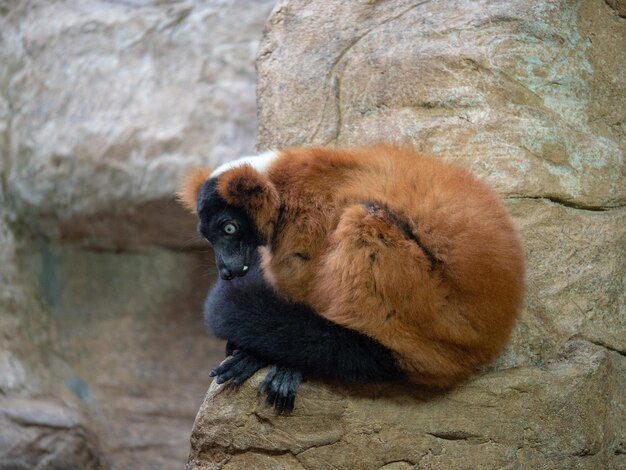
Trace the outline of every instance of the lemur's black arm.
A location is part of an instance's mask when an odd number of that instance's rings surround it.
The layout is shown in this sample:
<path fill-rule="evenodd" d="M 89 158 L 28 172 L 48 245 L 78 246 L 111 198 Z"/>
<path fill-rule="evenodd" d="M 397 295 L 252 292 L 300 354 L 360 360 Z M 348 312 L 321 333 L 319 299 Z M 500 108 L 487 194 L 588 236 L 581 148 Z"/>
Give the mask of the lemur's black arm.
<path fill-rule="evenodd" d="M 364 381 L 371 382 L 397 380 L 403 376 L 390 351 L 369 337 L 326 320 L 305 304 L 291 302 L 279 297 L 263 278 L 259 267 L 254 265 L 246 276 L 228 281 L 219 280 L 210 292 L 205 303 L 205 321 L 216 336 L 235 344 L 239 352 L 212 373 L 221 383 L 232 379 L 235 384 L 241 384 L 258 369 L 268 364 L 297 373 L 350 381 Z M 263 386 L 271 392 L 272 385 L 264 382 Z M 273 373 L 280 378 L 285 374 Z"/>
<path fill-rule="evenodd" d="M 333 323 L 320 316 L 305 304 L 290 302 L 279 297 L 264 280 L 258 267 L 253 267 L 246 276 L 228 281 L 218 280 L 205 302 L 205 321 L 217 337 L 233 342 L 238 348 L 251 353 L 270 364 L 279 364 L 308 374 L 351 381 L 380 381 L 397 379 L 402 376 L 389 350 L 365 335 Z"/>

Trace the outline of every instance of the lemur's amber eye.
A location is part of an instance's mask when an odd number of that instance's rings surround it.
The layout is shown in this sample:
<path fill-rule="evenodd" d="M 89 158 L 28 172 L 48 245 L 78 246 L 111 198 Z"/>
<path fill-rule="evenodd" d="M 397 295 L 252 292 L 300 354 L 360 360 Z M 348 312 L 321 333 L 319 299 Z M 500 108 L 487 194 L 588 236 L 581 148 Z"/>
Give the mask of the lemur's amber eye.
<path fill-rule="evenodd" d="M 238 228 L 235 224 L 231 223 L 228 223 L 223 226 L 223 230 L 225 234 L 231 235 L 235 234 L 238 230 Z"/>

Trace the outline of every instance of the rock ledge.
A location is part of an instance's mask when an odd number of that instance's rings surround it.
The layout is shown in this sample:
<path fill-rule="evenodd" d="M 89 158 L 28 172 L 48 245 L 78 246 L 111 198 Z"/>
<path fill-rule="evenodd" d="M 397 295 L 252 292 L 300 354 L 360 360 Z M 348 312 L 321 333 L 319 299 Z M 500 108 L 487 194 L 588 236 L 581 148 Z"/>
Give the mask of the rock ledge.
<path fill-rule="evenodd" d="M 188 470 L 245 468 L 268 469 L 295 468 L 302 469 L 335 468 L 341 469 L 468 468 L 538 468 L 568 469 L 577 468 L 619 468 L 626 464 L 624 422 L 626 415 L 622 391 L 626 385 L 626 359 L 621 355 L 583 341 L 569 342 L 558 361 L 542 366 L 486 371 L 462 386 L 445 394 L 435 394 L 404 386 L 382 386 L 351 387 L 313 381 L 303 384 L 292 415 L 279 415 L 263 404 L 256 391 L 265 372 L 260 372 L 239 390 L 212 384 L 197 417 L 192 434 Z"/>

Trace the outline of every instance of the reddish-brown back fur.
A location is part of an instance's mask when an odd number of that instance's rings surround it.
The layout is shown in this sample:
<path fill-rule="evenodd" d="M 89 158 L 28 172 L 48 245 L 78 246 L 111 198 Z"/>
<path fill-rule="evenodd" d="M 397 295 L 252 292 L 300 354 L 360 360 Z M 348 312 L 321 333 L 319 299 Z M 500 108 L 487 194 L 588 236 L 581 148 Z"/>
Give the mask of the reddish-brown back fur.
<path fill-rule="evenodd" d="M 284 150 L 269 169 L 268 175 L 282 206 L 282 216 L 275 216 L 270 245 L 262 248 L 262 261 L 267 278 L 285 297 L 307 303 L 328 319 L 371 336 L 394 352 L 403 368 L 414 381 L 437 386 L 449 386 L 468 377 L 478 365 L 492 360 L 503 348 L 521 306 L 524 287 L 524 264 L 521 244 L 503 203 L 489 187 L 464 170 L 406 148 L 373 146 L 353 149 L 301 148 Z M 383 205 L 397 215 L 407 219 L 418 243 L 410 239 L 390 220 Z M 257 222 L 267 224 L 266 210 Z M 239 168 L 226 172 L 236 179 Z M 378 202 L 381 207 L 363 205 L 368 201 Z"/>

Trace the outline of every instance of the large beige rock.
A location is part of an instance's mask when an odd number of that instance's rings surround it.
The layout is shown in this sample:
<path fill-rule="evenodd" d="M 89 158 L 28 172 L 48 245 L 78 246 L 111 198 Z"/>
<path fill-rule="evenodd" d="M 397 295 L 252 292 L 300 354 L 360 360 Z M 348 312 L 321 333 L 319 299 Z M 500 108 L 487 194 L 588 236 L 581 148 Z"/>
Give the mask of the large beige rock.
<path fill-rule="evenodd" d="M 450 469 L 493 468 L 574 469 L 623 468 L 626 463 L 626 435 L 623 424 L 626 417 L 624 390 L 626 383 L 626 358 L 586 342 L 575 341 L 568 344 L 561 357 L 541 367 L 523 367 L 484 374 L 446 394 L 431 394 L 397 386 L 352 387 L 312 382 L 303 385 L 293 415 L 278 415 L 259 401 L 256 390 L 262 378 L 261 372 L 236 393 L 230 393 L 226 386 L 212 386 L 201 408 L 193 430 L 189 470 L 253 468 L 262 469 L 313 469 L 326 468 L 349 469 Z"/>
<path fill-rule="evenodd" d="M 514 0 L 498 2 L 365 2 L 284 0 L 275 7 L 261 44 L 259 62 L 260 148 L 307 144 L 350 144 L 381 140 L 404 143 L 473 169 L 503 194 L 522 235 L 527 253 L 528 284 L 525 308 L 502 357 L 465 384 L 445 394 L 417 392 L 406 386 L 355 387 L 311 381 L 301 388 L 292 416 L 276 416 L 260 403 L 255 391 L 261 376 L 235 394 L 213 385 L 195 422 L 189 469 L 235 468 L 495 468 L 626 468 L 626 164 L 626 48 L 626 23 L 619 15 L 621 2 L 595 0 L 584 2 Z"/>
<path fill-rule="evenodd" d="M 374 140 L 406 142 L 421 150 L 458 160 L 489 179 L 503 193 L 521 196 L 548 197 L 581 207 L 612 207 L 626 203 L 626 168 L 623 157 L 626 147 L 626 48 L 616 46 L 626 42 L 626 23 L 602 0 L 582 2 L 519 0 L 481 3 L 456 1 L 418 2 L 404 0 L 391 2 L 362 2 L 286 0 L 277 4 L 261 45 L 258 63 L 259 79 L 260 147 L 278 147 L 299 144 L 351 144 Z"/>
<path fill-rule="evenodd" d="M 67 0 L 56 2 L 39 1 L 10 4 L 1 15 L 0 82 L 0 127 L 6 137 L 0 144 L 6 156 L 6 179 L 14 210 L 35 230 L 97 245 L 125 246 L 158 243 L 181 246 L 186 240 L 180 234 L 190 222 L 171 200 L 181 173 L 191 165 L 216 164 L 254 150 L 256 121 L 254 58 L 261 30 L 274 0 L 252 1 L 165 2 L 153 1 L 121 2 Z M 140 224 L 127 220 L 139 218 Z"/>

